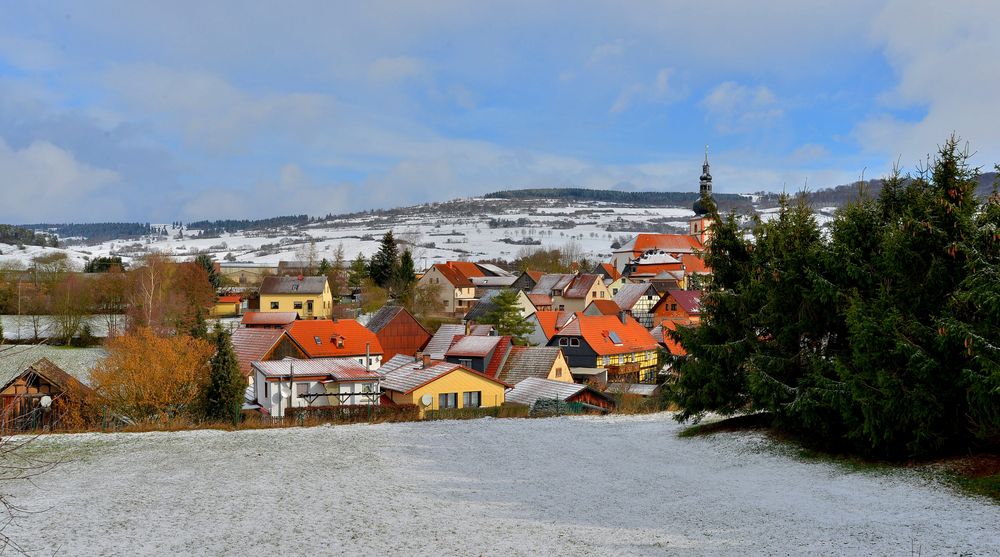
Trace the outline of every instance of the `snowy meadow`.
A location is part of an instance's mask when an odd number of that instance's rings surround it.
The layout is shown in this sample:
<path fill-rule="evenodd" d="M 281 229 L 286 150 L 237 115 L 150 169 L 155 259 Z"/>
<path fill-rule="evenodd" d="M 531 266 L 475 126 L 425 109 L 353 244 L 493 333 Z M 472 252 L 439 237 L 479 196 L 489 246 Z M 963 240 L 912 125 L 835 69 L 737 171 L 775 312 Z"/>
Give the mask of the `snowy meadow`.
<path fill-rule="evenodd" d="M 804 461 L 757 433 L 721 433 L 706 437 L 678 438 L 682 426 L 665 413 L 645 416 L 451 421 L 222 432 L 50 435 L 36 439 L 30 449 L 37 456 L 65 461 L 36 481 L 13 486 L 16 502 L 38 513 L 21 518 L 4 531 L 32 554 L 102 555 L 128 553 L 150 555 L 286 554 L 610 555 L 963 554 L 1000 554 L 1000 508 L 987 500 L 960 495 L 922 473 L 908 470 L 858 471 L 833 464 Z"/>

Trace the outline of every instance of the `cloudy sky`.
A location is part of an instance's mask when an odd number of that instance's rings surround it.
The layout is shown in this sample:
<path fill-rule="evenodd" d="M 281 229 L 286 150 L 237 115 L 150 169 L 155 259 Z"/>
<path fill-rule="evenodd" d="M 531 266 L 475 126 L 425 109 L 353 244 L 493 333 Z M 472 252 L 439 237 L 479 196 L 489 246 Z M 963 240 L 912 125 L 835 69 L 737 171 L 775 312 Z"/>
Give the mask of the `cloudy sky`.
<path fill-rule="evenodd" d="M 306 213 L 316 215 L 453 198 L 509 188 L 566 186 L 694 191 L 705 144 L 710 145 L 716 189 L 725 192 L 819 188 L 883 174 L 895 160 L 911 171 L 953 130 L 971 143 L 977 163 L 989 168 L 1000 159 L 1000 32 L 1000 2 L 889 2 L 718 1 L 566 1 L 276 2 L 27 2 L 0 0 L 0 207 L 0 222 L 147 220 L 154 222 Z"/>

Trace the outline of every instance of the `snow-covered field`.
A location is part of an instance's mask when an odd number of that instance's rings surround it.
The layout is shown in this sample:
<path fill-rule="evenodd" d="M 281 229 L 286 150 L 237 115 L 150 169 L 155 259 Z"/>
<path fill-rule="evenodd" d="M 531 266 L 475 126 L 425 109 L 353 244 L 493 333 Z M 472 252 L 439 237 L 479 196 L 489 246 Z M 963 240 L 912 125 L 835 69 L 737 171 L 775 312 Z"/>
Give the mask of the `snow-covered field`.
<path fill-rule="evenodd" d="M 32 554 L 255 555 L 353 554 L 544 555 L 1000 555 L 1000 508 L 986 500 L 964 497 L 914 471 L 856 472 L 835 465 L 798 460 L 760 435 L 727 433 L 701 438 L 677 438 L 678 426 L 668 413 L 650 416 L 458 421 L 307 428 L 262 431 L 60 435 L 39 438 L 32 450 L 47 456 L 69 459 L 34 483 L 12 486 L 18 503 L 43 512 L 22 519 L 4 530 Z"/>

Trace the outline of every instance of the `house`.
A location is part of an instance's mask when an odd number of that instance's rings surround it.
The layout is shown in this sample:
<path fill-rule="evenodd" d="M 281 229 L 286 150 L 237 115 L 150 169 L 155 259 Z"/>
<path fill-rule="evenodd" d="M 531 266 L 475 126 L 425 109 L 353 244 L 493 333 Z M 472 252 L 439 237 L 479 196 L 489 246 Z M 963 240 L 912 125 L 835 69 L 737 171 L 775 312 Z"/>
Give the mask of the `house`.
<path fill-rule="evenodd" d="M 429 356 L 432 360 L 443 361 L 446 353 L 453 343 L 456 336 L 464 335 L 466 332 L 466 327 L 459 324 L 450 324 L 446 323 L 441 325 L 424 348 L 423 353 Z"/>
<path fill-rule="evenodd" d="M 286 329 L 289 335 L 308 358 L 351 358 L 373 371 L 380 367 L 384 351 L 376 335 L 353 319 L 339 319 L 335 320 L 300 320 L 293 323 Z"/>
<path fill-rule="evenodd" d="M 472 263 L 464 262 L 448 262 L 434 265 L 418 280 L 417 287 L 429 287 L 438 291 L 438 298 L 442 304 L 442 314 L 462 316 L 476 303 L 476 286 L 465 272 L 472 273 L 476 277 L 484 276 L 481 270 Z"/>
<path fill-rule="evenodd" d="M 528 317 L 528 321 L 534 326 L 534 330 L 527 339 L 529 344 L 534 345 L 547 345 L 549 341 L 555 333 L 575 317 L 574 313 L 563 311 L 537 311 L 536 313 Z"/>
<path fill-rule="evenodd" d="M 286 276 L 264 277 L 260 289 L 260 308 L 262 312 L 272 312 L 295 311 L 300 319 L 327 319 L 332 316 L 333 306 L 333 298 L 326 276 L 304 276 Z"/>
<path fill-rule="evenodd" d="M 621 272 L 610 263 L 599 263 L 591 273 L 593 274 L 601 275 L 606 285 L 611 283 L 621 278 Z"/>
<path fill-rule="evenodd" d="M 445 353 L 445 361 L 458 364 L 493 378 L 497 377 L 513 345 L 511 336 L 456 336 L 454 342 Z"/>
<path fill-rule="evenodd" d="M 254 373 L 253 392 L 255 401 L 265 414 L 276 417 L 284 417 L 287 407 L 318 407 L 344 405 L 379 405 L 381 375 L 368 370 L 354 359 L 349 358 L 343 359 L 300 360 L 288 358 L 283 360 L 251 363 Z"/>
<path fill-rule="evenodd" d="M 676 258 L 685 253 L 691 254 L 703 251 L 704 247 L 701 241 L 693 235 L 671 234 L 640 233 L 631 240 L 613 252 L 612 263 L 616 269 L 623 270 L 628 263 L 640 257 L 645 253 L 652 251 L 661 251 L 671 255 Z"/>
<path fill-rule="evenodd" d="M 658 303 L 661 297 L 654 286 L 648 283 L 625 284 L 613 298 L 616 304 L 648 329 L 653 326 L 652 308 Z"/>
<path fill-rule="evenodd" d="M 534 377 L 529 377 L 521 381 L 506 393 L 507 402 L 523 404 L 535 409 L 537 404 L 541 401 L 550 402 L 556 401 L 569 404 L 576 403 L 582 406 L 586 410 L 601 412 L 612 411 L 615 407 L 615 402 L 611 397 L 586 385 L 577 383 L 569 383 Z"/>
<path fill-rule="evenodd" d="M 285 328 L 290 325 L 299 318 L 299 313 L 294 312 L 248 312 L 244 314 L 241 320 L 242 327 L 247 328 Z"/>
<path fill-rule="evenodd" d="M 581 313 L 553 336 L 548 345 L 561 347 L 571 368 L 607 368 L 609 382 L 629 381 L 634 382 L 653 382 L 660 366 L 657 341 L 640 323 L 623 312 L 616 316 L 588 316 Z"/>
<path fill-rule="evenodd" d="M 218 297 L 211 311 L 211 316 L 216 318 L 225 317 L 236 317 L 240 315 L 242 307 L 242 300 L 240 295 L 224 295 Z"/>
<path fill-rule="evenodd" d="M 22 431 L 59 428 L 66 414 L 74 406 L 87 404 L 95 395 L 92 389 L 68 373 L 44 356 L 31 364 L 24 367 L 7 379 L 0 390 L 3 411 L 2 418 L 5 431 Z"/>
<path fill-rule="evenodd" d="M 538 294 L 550 296 L 552 300 L 552 308 L 560 311 L 581 312 L 595 299 L 612 299 L 600 275 L 588 274 L 575 275 L 571 274 L 546 274 L 541 276 L 529 294 Z"/>
<path fill-rule="evenodd" d="M 583 313 L 586 315 L 616 315 L 623 309 L 612 299 L 610 300 L 594 300 L 584 309 Z"/>
<path fill-rule="evenodd" d="M 665 321 L 676 321 L 684 323 L 700 323 L 700 316 L 702 291 L 696 290 L 683 290 L 673 289 L 666 292 L 661 300 L 651 310 L 653 317 L 653 326 L 658 325 Z"/>
<path fill-rule="evenodd" d="M 412 357 L 422 350 L 430 340 L 432 336 L 409 311 L 400 306 L 394 306 L 386 305 L 372 316 L 366 324 L 366 328 L 375 333 L 384 351 L 383 360 L 389 360 L 397 354 L 401 354 Z"/>
<path fill-rule="evenodd" d="M 492 299 L 505 290 L 491 290 L 483 294 L 464 316 L 464 321 L 469 322 L 480 322 L 492 312 L 496 310 L 497 306 Z M 525 318 L 536 311 L 535 306 L 523 291 L 517 290 L 516 291 L 520 315 Z"/>
<path fill-rule="evenodd" d="M 278 270 L 276 266 L 264 264 L 240 262 L 228 262 L 224 261 L 214 263 L 216 270 L 226 283 L 247 287 L 260 285 L 265 277 L 277 274 Z"/>
<path fill-rule="evenodd" d="M 252 385 L 254 377 L 251 364 L 255 361 L 265 361 L 280 360 L 288 357 L 302 359 L 309 358 L 292 338 L 283 329 L 269 328 L 238 328 L 232 332 L 231 340 L 241 371 L 248 380 L 248 384 Z"/>
<path fill-rule="evenodd" d="M 524 270 L 517 278 L 514 283 L 512 283 L 511 288 L 522 290 L 526 292 L 530 292 L 541 278 L 544 273 L 538 271 Z"/>
<path fill-rule="evenodd" d="M 453 408 L 495 407 L 504 404 L 507 385 L 500 381 L 486 376 L 455 363 L 447 362 L 432 362 L 427 355 L 417 361 L 396 365 L 401 356 L 397 356 L 385 370 L 381 385 L 389 402 L 393 404 L 414 404 L 418 406 L 421 418 L 428 411 Z"/>
<path fill-rule="evenodd" d="M 545 294 L 525 294 L 534 307 L 536 311 L 551 311 L 553 302 L 551 295 Z"/>
<path fill-rule="evenodd" d="M 543 346 L 539 347 L 513 346 L 510 350 L 497 378 L 507 384 L 515 386 L 523 380 L 530 377 L 563 382 L 573 382 L 568 363 L 559 348 Z"/>

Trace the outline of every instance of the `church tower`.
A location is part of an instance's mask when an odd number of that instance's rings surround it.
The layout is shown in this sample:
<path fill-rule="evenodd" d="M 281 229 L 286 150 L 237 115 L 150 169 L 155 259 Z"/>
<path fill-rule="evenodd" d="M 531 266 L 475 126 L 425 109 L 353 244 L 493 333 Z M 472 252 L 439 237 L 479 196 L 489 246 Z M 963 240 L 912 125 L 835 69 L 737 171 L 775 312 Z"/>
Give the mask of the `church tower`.
<path fill-rule="evenodd" d="M 708 147 L 706 144 L 705 151 L 705 157 L 703 165 L 703 170 L 700 179 L 700 196 L 711 196 L 712 192 L 712 177 L 710 173 L 710 167 L 708 159 Z"/>

